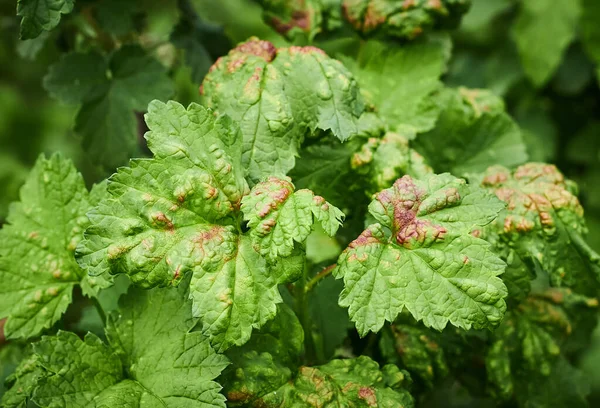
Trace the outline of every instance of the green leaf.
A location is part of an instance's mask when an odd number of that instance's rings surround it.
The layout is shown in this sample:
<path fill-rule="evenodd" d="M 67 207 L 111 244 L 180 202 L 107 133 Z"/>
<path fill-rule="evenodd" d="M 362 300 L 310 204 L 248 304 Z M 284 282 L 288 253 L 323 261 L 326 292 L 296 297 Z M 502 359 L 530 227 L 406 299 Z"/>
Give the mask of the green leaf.
<path fill-rule="evenodd" d="M 397 45 L 374 41 L 368 41 L 362 45 L 356 62 L 348 57 L 342 60 L 355 75 L 361 87 L 362 92 L 368 103 L 373 105 L 380 118 L 393 130 L 398 130 L 403 126 L 408 126 L 416 131 L 425 131 L 432 128 L 439 113 L 439 109 L 435 102 L 433 94 L 441 88 L 440 76 L 444 72 L 446 64 L 446 53 L 450 46 L 447 40 L 429 40 L 416 44 Z"/>
<path fill-rule="evenodd" d="M 36 336 L 59 320 L 71 302 L 73 288 L 80 284 L 85 294 L 94 295 L 99 285 L 107 283 L 86 276 L 74 259 L 74 251 L 90 221 L 84 216 L 91 206 L 90 199 L 82 177 L 70 161 L 54 154 L 49 160 L 40 156 L 20 192 L 20 201 L 12 205 L 7 220 L 0 233 L 0 316 L 9 318 L 4 329 L 8 338 L 28 338 Z"/>
<path fill-rule="evenodd" d="M 496 222 L 483 229 L 481 236 L 493 243 L 499 253 L 512 248 L 518 257 L 531 263 L 539 263 L 550 275 L 550 280 L 553 286 L 573 286 L 587 293 L 594 293 L 600 274 L 600 257 L 585 242 L 583 238 L 587 231 L 583 215 L 583 209 L 573 192 L 574 186 L 567 181 L 554 165 L 539 163 L 528 163 L 512 171 L 502 167 L 492 167 L 487 170 L 480 185 L 493 191 L 496 196 L 507 203 L 507 208 L 501 213 Z"/>
<path fill-rule="evenodd" d="M 342 222 L 343 214 L 340 210 L 328 203 L 321 197 L 306 189 L 294 191 L 294 186 L 288 178 L 284 179 L 270 177 L 266 181 L 259 183 L 253 187 L 249 194 L 242 199 L 241 209 L 248 224 L 251 229 L 251 234 L 259 252 L 269 260 L 274 261 L 281 256 L 285 257 L 290 256 L 294 247 L 294 242 L 304 243 L 313 229 L 314 222 L 319 221 L 325 232 L 330 236 L 334 236 Z"/>
<path fill-rule="evenodd" d="M 525 73 L 536 87 L 542 87 L 552 76 L 559 65 L 565 51 L 575 37 L 577 25 L 581 12 L 581 5 L 579 0 L 529 0 L 520 2 L 520 10 L 512 31 L 521 59 Z"/>
<path fill-rule="evenodd" d="M 271 43 L 253 38 L 229 52 L 228 56 L 219 59 L 203 81 L 202 92 L 206 97 L 208 106 L 213 108 L 219 113 L 228 115 L 240 125 L 243 137 L 243 164 L 248 167 L 248 175 L 255 182 L 271 175 L 284 175 L 293 167 L 299 146 L 305 135 L 318 129 L 329 130 L 342 142 L 358 132 L 356 122 L 363 109 L 356 82 L 350 73 L 340 62 L 330 58 L 322 51 L 313 47 L 293 47 L 276 49 Z"/>
<path fill-rule="evenodd" d="M 1 406 L 7 408 L 26 408 L 33 394 L 35 388 L 41 379 L 43 372 L 38 363 L 37 357 L 31 354 L 31 349 L 28 349 L 26 354 L 12 374 L 7 377 L 5 383 L 8 389 L 2 396 L 1 402 Z M 8 350 L 10 346 L 3 346 L 2 351 Z M 3 359 L 6 356 L 2 355 Z"/>
<path fill-rule="evenodd" d="M 255 402 L 266 394 L 284 385 L 296 371 L 303 348 L 304 335 L 298 319 L 289 307 L 282 303 L 278 305 L 277 316 L 258 331 L 253 334 L 249 342 L 240 347 L 234 347 L 228 350 L 226 354 L 232 363 L 223 373 L 219 379 L 223 386 L 228 402 L 231 406 L 248 406 Z"/>
<path fill-rule="evenodd" d="M 303 254 L 289 251 L 290 257 L 270 262 L 258 253 L 251 234 L 241 234 L 242 215 L 240 209 L 243 197 L 249 193 L 241 165 L 242 139 L 237 127 L 225 116 L 216 118 L 211 111 L 192 103 L 187 109 L 175 102 L 163 103 L 156 101 L 150 105 L 146 120 L 150 131 L 145 135 L 155 158 L 133 160 L 130 167 L 122 168 L 109 180 L 108 191 L 110 196 L 89 213 L 92 225 L 86 232 L 86 239 L 78 248 L 79 261 L 93 275 L 126 273 L 133 283 L 145 287 L 178 285 L 184 275 L 191 274 L 190 295 L 193 301 L 193 315 L 201 318 L 203 331 L 220 350 L 243 344 L 249 339 L 253 328 L 259 328 L 275 315 L 277 303 L 282 301 L 277 288 L 278 284 L 297 278 L 298 263 L 303 261 Z M 315 210 L 316 218 L 332 228 L 335 220 L 327 219 L 328 213 Z"/>
<path fill-rule="evenodd" d="M 399 133 L 389 132 L 382 138 L 370 138 L 362 145 L 361 149 L 352 156 L 351 165 L 355 172 L 364 176 L 367 180 L 369 187 L 364 192 L 369 196 L 391 185 L 394 181 L 402 176 L 407 175 L 417 178 L 422 178 L 434 172 L 426 163 L 422 156 L 409 147 L 409 139 Z"/>
<path fill-rule="evenodd" d="M 412 408 L 414 404 L 412 397 L 403 387 L 410 382 L 408 375 L 393 365 L 384 366 L 381 370 L 376 362 L 365 356 L 361 356 L 355 359 L 341 360 L 333 360 L 325 365 L 314 367 L 301 367 L 297 376 L 294 380 L 287 383 L 280 388 L 266 395 L 257 402 L 257 406 L 272 407 L 290 407 L 307 408 L 316 406 L 331 407 L 337 406 L 350 407 L 385 407 Z"/>
<path fill-rule="evenodd" d="M 395 0 L 342 0 L 342 6 L 345 18 L 353 27 L 357 31 L 365 35 L 382 34 L 407 40 L 411 40 L 435 29 L 456 27 L 459 23 L 463 14 L 467 12 L 471 3 L 471 0 L 442 0 L 438 1 L 420 0 L 415 0 L 399 2 Z"/>
<path fill-rule="evenodd" d="M 342 25 L 339 0 L 258 0 L 264 10 L 263 15 L 264 21 L 275 29 L 275 30 L 289 39 L 293 39 L 297 36 L 304 35 L 310 42 L 319 33 L 337 28 Z"/>
<path fill-rule="evenodd" d="M 81 107 L 77 115 L 75 129 L 83 138 L 83 146 L 92 159 L 108 168 L 112 169 L 124 164 L 131 155 L 138 152 L 138 124 L 135 112 L 144 112 L 152 99 L 167 99 L 173 92 L 172 84 L 165 72 L 165 68 L 160 63 L 149 56 L 140 48 L 135 46 L 123 46 L 107 59 L 96 53 L 73 53 L 65 55 L 60 61 L 51 66 L 44 80 L 44 87 L 55 97 L 67 103 L 82 103 Z"/>
<path fill-rule="evenodd" d="M 35 355 L 44 372 L 35 390 L 33 400 L 41 406 L 80 407 L 149 407 L 164 406 L 225 407 L 225 399 L 219 392 L 221 388 L 214 380 L 229 363 L 224 356 L 216 354 L 209 344 L 208 339 L 198 332 L 190 332 L 195 323 L 191 314 L 185 286 L 178 289 L 131 290 L 121 303 L 120 311 L 110 317 L 106 332 L 110 344 L 105 344 L 95 335 L 88 333 L 83 341 L 73 333 L 61 331 L 54 337 L 45 337 L 34 345 Z"/>
<path fill-rule="evenodd" d="M 501 399 L 510 399 L 515 396 L 520 406 L 533 407 L 560 407 L 566 404 L 578 407 L 587 407 L 585 400 L 586 391 L 585 382 L 581 374 L 570 365 L 561 353 L 561 347 L 576 328 L 576 322 L 582 313 L 593 314 L 598 304 L 597 299 L 591 299 L 574 293 L 567 289 L 552 288 L 544 292 L 531 295 L 518 307 L 508 313 L 501 326 L 494 334 L 493 341 L 485 357 L 488 380 L 492 385 L 494 393 Z"/>
<path fill-rule="evenodd" d="M 506 288 L 499 277 L 506 265 L 492 251 L 488 243 L 470 234 L 474 229 L 489 224 L 503 207 L 499 200 L 480 189 L 466 184 L 464 180 L 455 178 L 446 173 L 418 180 L 405 176 L 395 182 L 394 186 L 377 194 L 369 207 L 369 211 L 379 223 L 371 225 L 343 252 L 333 273 L 336 278 L 343 278 L 345 286 L 339 300 L 340 306 L 349 307 L 349 315 L 356 324 L 361 337 L 371 331 L 379 331 L 386 320 L 391 322 L 405 308 L 418 320 L 422 320 L 426 326 L 441 330 L 449 323 L 462 328 L 491 328 L 499 325 L 505 310 Z"/>
<path fill-rule="evenodd" d="M 521 164 L 528 159 L 520 130 L 514 121 L 504 112 L 502 100 L 485 90 L 470 90 L 462 88 L 458 90 L 446 90 L 444 97 L 444 108 L 434 129 L 418 136 L 414 143 L 414 148 L 423 154 L 436 172 L 448 172 L 462 176 L 470 173 L 483 171 L 492 163 L 501 164 L 508 167 Z"/>
<path fill-rule="evenodd" d="M 434 381 L 442 378 L 448 375 L 449 369 L 444 350 L 440 344 L 437 333 L 419 326 L 413 326 L 406 324 L 392 324 L 389 330 L 382 331 L 382 336 L 380 340 L 380 347 L 386 361 L 397 365 L 409 371 L 413 377 L 423 381 L 427 388 L 431 389 L 434 385 Z"/>
<path fill-rule="evenodd" d="M 74 4 L 74 0 L 18 0 L 17 5 L 17 15 L 22 17 L 20 33 L 20 38 L 24 40 L 36 38 L 44 31 L 50 31 L 59 24 L 62 14 L 67 14 L 72 11 Z"/>

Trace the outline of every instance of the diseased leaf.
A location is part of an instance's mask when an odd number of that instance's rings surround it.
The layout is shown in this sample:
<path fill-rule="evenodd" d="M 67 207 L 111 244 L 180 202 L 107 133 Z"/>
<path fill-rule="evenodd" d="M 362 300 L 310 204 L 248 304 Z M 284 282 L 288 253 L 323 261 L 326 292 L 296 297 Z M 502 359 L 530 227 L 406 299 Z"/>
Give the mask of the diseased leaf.
<path fill-rule="evenodd" d="M 486 355 L 486 367 L 488 379 L 498 397 L 504 399 L 516 398 L 520 406 L 531 407 L 560 407 L 566 404 L 578 407 L 586 407 L 585 397 L 586 393 L 585 381 L 580 373 L 570 365 L 561 353 L 562 345 L 571 334 L 579 314 L 599 305 L 597 299 L 588 298 L 574 293 L 567 289 L 552 288 L 540 293 L 531 295 L 518 307 L 508 313 L 501 326 L 494 334 L 493 342 Z"/>
<path fill-rule="evenodd" d="M 341 26 L 340 0 L 257 0 L 264 9 L 263 16 L 264 21 L 271 26 L 278 32 L 287 38 L 292 39 L 302 34 L 307 37 L 310 42 L 316 35 L 324 31 L 330 31 Z"/>
<path fill-rule="evenodd" d="M 250 406 L 269 392 L 280 387 L 290 380 L 296 371 L 303 348 L 304 335 L 300 323 L 292 310 L 284 304 L 279 304 L 276 317 L 270 321 L 260 330 L 254 333 L 249 342 L 240 347 L 234 347 L 228 350 L 226 354 L 232 363 L 223 373 L 219 380 L 223 385 L 228 402 L 232 406 Z"/>
<path fill-rule="evenodd" d="M 48 159 L 40 156 L 20 192 L 20 202 L 12 204 L 6 223 L 0 231 L 0 282 L 0 318 L 9 317 L 4 329 L 7 338 L 30 338 L 36 336 L 59 320 L 71 302 L 73 288 L 79 284 L 86 295 L 93 295 L 100 286 L 105 286 L 107 282 L 87 277 L 75 261 L 74 252 L 77 245 L 83 238 L 83 231 L 90 224 L 85 215 L 91 206 L 90 198 L 82 177 L 77 171 L 70 160 L 64 159 L 58 154 Z"/>
<path fill-rule="evenodd" d="M 20 32 L 20 38 L 24 40 L 36 38 L 45 31 L 50 31 L 59 24 L 62 14 L 67 14 L 72 11 L 74 4 L 74 0 L 18 0 L 17 5 L 17 15 L 22 17 Z"/>
<path fill-rule="evenodd" d="M 43 374 L 42 370 L 38 363 L 37 357 L 31 354 L 30 348 L 27 353 L 16 368 L 14 372 L 6 378 L 5 384 L 8 388 L 2 396 L 1 402 L 1 406 L 5 408 L 26 408 L 31 399 L 35 388 Z M 8 347 L 4 346 L 3 351 Z"/>
<path fill-rule="evenodd" d="M 403 387 L 410 383 L 410 377 L 393 365 L 386 365 L 381 370 L 376 362 L 365 356 L 361 356 L 355 359 L 341 360 L 333 360 L 327 364 L 316 367 L 301 367 L 299 372 L 295 379 L 285 384 L 280 388 L 266 395 L 257 402 L 257 406 L 266 407 L 290 407 L 307 408 L 317 406 L 326 408 L 342 406 L 355 407 L 383 407 L 412 408 L 414 404 L 412 397 Z"/>
<path fill-rule="evenodd" d="M 198 332 L 189 332 L 196 322 L 191 315 L 186 289 L 183 285 L 180 290 L 173 289 L 131 290 L 121 304 L 120 312 L 111 315 L 106 332 L 110 344 L 106 344 L 89 332 L 83 340 L 73 333 L 61 331 L 55 336 L 45 337 L 34 345 L 35 356 L 42 373 L 35 387 L 33 400 L 41 406 L 66 407 L 137 407 L 141 408 L 162 406 L 187 407 L 225 407 L 225 398 L 218 392 L 221 388 L 214 380 L 229 363 L 224 356 L 216 354 L 209 344 L 208 339 Z"/>
<path fill-rule="evenodd" d="M 330 58 L 322 51 L 313 47 L 294 47 L 276 49 L 271 43 L 253 38 L 233 49 L 227 56 L 217 60 L 203 82 L 202 93 L 207 97 L 207 104 L 221 114 L 226 114 L 239 123 L 243 137 L 243 164 L 248 167 L 248 176 L 255 182 L 272 175 L 277 176 L 285 175 L 294 165 L 299 146 L 305 135 L 318 129 L 329 130 L 342 141 L 346 140 L 357 132 L 356 122 L 363 109 L 356 81 L 340 62 Z"/>
<path fill-rule="evenodd" d="M 144 112 L 152 99 L 167 99 L 173 92 L 172 84 L 160 63 L 149 56 L 140 48 L 135 46 L 123 46 L 107 59 L 96 53 L 73 53 L 65 55 L 60 61 L 51 66 L 44 80 L 44 87 L 55 97 L 67 103 L 82 103 L 76 119 L 75 129 L 83 138 L 83 146 L 93 160 L 109 169 L 113 169 L 126 163 L 127 159 L 139 151 L 138 142 L 138 123 L 134 112 Z"/>
<path fill-rule="evenodd" d="M 389 329 L 382 332 L 382 336 L 380 340 L 380 347 L 386 361 L 397 365 L 409 371 L 414 378 L 422 381 L 430 390 L 434 385 L 434 381 L 442 378 L 448 375 L 449 369 L 444 351 L 437 338 L 437 334 L 431 330 L 416 326 L 412 326 L 407 324 L 392 324 Z"/>
<path fill-rule="evenodd" d="M 270 177 L 266 181 L 259 183 L 253 187 L 249 194 L 242 199 L 241 209 L 248 224 L 251 229 L 251 234 L 260 253 L 273 262 L 280 256 L 288 257 L 294 248 L 294 242 L 304 243 L 313 229 L 314 222 L 319 221 L 325 232 L 330 236 L 334 236 L 343 218 L 343 213 L 338 209 L 325 201 L 322 197 L 313 195 L 312 191 L 306 189 L 294 191 L 294 186 L 289 180 Z"/>
<path fill-rule="evenodd" d="M 366 35 L 382 34 L 403 39 L 411 40 L 427 32 L 440 28 L 452 28 L 458 25 L 463 14 L 467 12 L 471 3 L 471 0 L 441 0 L 437 1 L 421 0 L 400 1 L 396 0 L 342 0 L 342 8 L 344 16 L 349 23 L 359 32 Z"/>
<path fill-rule="evenodd" d="M 414 148 L 425 156 L 428 162 L 436 172 L 448 171 L 454 174 L 463 176 L 469 173 L 483 172 L 492 163 L 512 166 L 524 163 L 527 159 L 526 149 L 518 126 L 503 110 L 503 102 L 488 91 L 480 90 L 470 90 L 462 88 L 458 90 L 445 90 L 444 107 L 434 129 L 418 136 L 414 143 Z"/>
<path fill-rule="evenodd" d="M 393 130 L 401 130 L 405 125 L 418 132 L 430 130 L 432 128 L 439 113 L 439 108 L 434 101 L 433 94 L 442 87 L 440 77 L 446 67 L 446 51 L 450 46 L 446 40 L 428 40 L 423 43 L 399 45 L 368 40 L 361 48 L 356 62 L 349 58 L 344 58 L 343 62 L 355 75 L 367 102 L 373 105 L 378 116 Z"/>
<path fill-rule="evenodd" d="M 362 337 L 370 331 L 378 332 L 386 320 L 391 322 L 405 308 L 418 320 L 422 320 L 426 326 L 441 330 L 449 323 L 462 328 L 490 328 L 499 325 L 505 310 L 506 288 L 499 277 L 506 265 L 492 251 L 488 243 L 470 234 L 475 228 L 489 224 L 504 207 L 498 199 L 446 173 L 418 180 L 405 176 L 397 180 L 391 188 L 379 192 L 369 206 L 369 211 L 379 223 L 371 225 L 343 252 L 333 273 L 336 278 L 343 278 L 345 286 L 339 300 L 340 306 L 349 307 L 349 315 L 356 324 L 359 333 Z"/>
<path fill-rule="evenodd" d="M 242 141 L 238 128 L 225 116 L 215 118 L 210 111 L 193 103 L 187 109 L 175 102 L 163 103 L 156 101 L 150 105 L 146 120 L 150 130 L 145 136 L 155 158 L 133 160 L 130 167 L 122 168 L 110 178 L 108 188 L 109 197 L 101 202 L 89 215 L 92 225 L 86 232 L 86 239 L 78 249 L 79 262 L 93 275 L 126 273 L 133 283 L 145 287 L 177 285 L 185 275 L 191 274 L 190 295 L 193 301 L 193 315 L 201 319 L 203 331 L 220 350 L 243 344 L 249 339 L 253 328 L 259 328 L 276 315 L 276 303 L 282 302 L 276 285 L 298 278 L 298 263 L 304 263 L 303 254 L 293 251 L 293 245 L 285 250 L 287 258 L 274 257 L 269 261 L 258 252 L 251 234 L 241 234 L 242 215 L 240 209 L 244 196 L 250 193 L 241 167 Z M 310 209 L 332 235 L 339 219 L 338 210 L 324 211 L 319 207 Z M 284 222 L 298 222 L 294 217 L 289 218 L 282 212 Z M 306 189 L 303 194 L 313 195 Z"/>
<path fill-rule="evenodd" d="M 563 54 L 575 36 L 577 24 L 581 13 L 580 0 L 528 0 L 520 2 L 520 10 L 512 31 L 523 66 L 526 75 L 536 87 L 542 87 L 551 77 L 560 64 Z"/>
<path fill-rule="evenodd" d="M 529 263 L 529 269 L 534 261 L 538 263 L 549 273 L 552 285 L 576 287 L 586 293 L 593 293 L 597 280 L 600 276 L 600 257 L 585 242 L 583 238 L 587 232 L 583 216 L 583 210 L 574 192 L 574 185 L 567 181 L 554 165 L 539 163 L 528 163 L 512 171 L 502 167 L 492 167 L 487 170 L 481 183 L 483 187 L 491 189 L 500 199 L 507 203 L 507 208 L 503 211 L 495 222 L 482 230 L 482 237 L 493 243 L 498 253 L 505 253 L 509 249 L 514 250 L 516 256 Z"/>
<path fill-rule="evenodd" d="M 391 185 L 394 181 L 402 176 L 407 175 L 418 179 L 430 175 L 433 171 L 419 153 L 409 147 L 409 140 L 401 134 L 388 131 L 382 139 L 370 138 L 362 145 L 361 149 L 352 156 L 351 165 L 354 171 L 366 177 L 369 185 L 365 192 L 369 196 Z"/>

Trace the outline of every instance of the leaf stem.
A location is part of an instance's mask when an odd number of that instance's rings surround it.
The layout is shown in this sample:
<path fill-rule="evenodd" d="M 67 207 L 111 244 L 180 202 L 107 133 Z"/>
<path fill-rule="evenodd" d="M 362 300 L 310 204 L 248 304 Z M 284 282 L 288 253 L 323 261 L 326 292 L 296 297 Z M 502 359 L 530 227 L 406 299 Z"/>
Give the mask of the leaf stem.
<path fill-rule="evenodd" d="M 305 286 L 305 290 L 306 292 L 310 292 L 316 284 L 317 284 L 324 278 L 331 274 L 334 269 L 335 269 L 336 265 L 337 264 L 333 264 L 329 266 L 328 266 L 323 269 L 309 281 L 307 282 Z"/>
<path fill-rule="evenodd" d="M 298 318 L 304 331 L 305 363 L 309 364 L 315 361 L 315 350 L 310 312 L 308 302 L 307 280 L 309 271 L 309 263 L 305 261 L 304 271 L 301 278 L 297 283 L 294 292 L 296 302 L 296 306 Z"/>
<path fill-rule="evenodd" d="M 103 308 L 97 298 L 98 297 L 93 296 L 90 298 L 104 325 L 106 326 L 107 322 L 107 316 Z"/>

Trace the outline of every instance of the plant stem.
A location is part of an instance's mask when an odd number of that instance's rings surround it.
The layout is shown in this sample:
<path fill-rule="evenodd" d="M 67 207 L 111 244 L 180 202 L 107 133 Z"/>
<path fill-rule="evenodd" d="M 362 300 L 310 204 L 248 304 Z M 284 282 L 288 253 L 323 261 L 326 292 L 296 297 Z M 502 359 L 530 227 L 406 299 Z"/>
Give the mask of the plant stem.
<path fill-rule="evenodd" d="M 309 269 L 308 262 L 305 262 L 304 271 L 301 279 L 297 283 L 294 292 L 298 317 L 304 332 L 304 337 L 305 355 L 306 363 L 310 364 L 315 361 L 315 349 L 312 331 L 312 325 L 308 301 L 307 281 Z"/>
<path fill-rule="evenodd" d="M 336 264 L 332 264 L 332 265 L 326 267 L 322 270 L 309 281 L 307 282 L 305 286 L 305 290 L 306 292 L 310 292 L 316 284 L 317 284 L 324 278 L 331 274 L 333 270 L 336 266 Z"/>
<path fill-rule="evenodd" d="M 90 298 L 97 311 L 104 325 L 106 325 L 107 321 L 107 317 L 106 314 L 98 300 L 97 297 L 94 296 Z"/>

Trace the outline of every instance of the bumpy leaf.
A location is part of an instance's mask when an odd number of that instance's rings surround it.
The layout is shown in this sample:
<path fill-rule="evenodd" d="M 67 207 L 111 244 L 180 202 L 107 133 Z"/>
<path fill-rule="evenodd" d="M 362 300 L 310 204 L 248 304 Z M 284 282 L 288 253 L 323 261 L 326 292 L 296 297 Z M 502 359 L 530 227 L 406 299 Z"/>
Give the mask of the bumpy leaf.
<path fill-rule="evenodd" d="M 22 17 L 20 33 L 20 38 L 24 40 L 36 38 L 44 31 L 50 31 L 59 24 L 62 14 L 67 14 L 72 11 L 74 4 L 74 0 L 19 0 L 17 3 L 17 15 Z"/>
<path fill-rule="evenodd" d="M 291 379 L 298 366 L 299 358 L 303 350 L 303 332 L 299 322 L 293 311 L 284 304 L 279 304 L 277 316 L 266 324 L 261 330 L 254 333 L 249 342 L 240 347 L 234 347 L 228 350 L 226 354 L 232 363 L 223 373 L 219 380 L 223 385 L 228 402 L 232 406 L 251 406 L 264 395 L 282 386 Z"/>
<path fill-rule="evenodd" d="M 278 32 L 291 40 L 298 35 L 303 33 L 310 41 L 319 33 L 323 31 L 335 29 L 341 25 L 341 21 L 340 4 L 339 0 L 257 0 L 264 9 L 263 15 L 263 19 Z"/>
<path fill-rule="evenodd" d="M 225 399 L 219 392 L 221 387 L 214 380 L 229 363 L 224 356 L 216 354 L 209 344 L 208 339 L 198 332 L 189 332 L 196 322 L 191 316 L 189 303 L 186 299 L 186 288 L 182 286 L 180 290 L 170 289 L 154 289 L 149 291 L 138 289 L 130 291 L 121 306 L 119 314 L 113 314 L 106 329 L 109 345 L 105 344 L 97 337 L 90 333 L 82 340 L 73 333 L 61 331 L 54 337 L 45 337 L 34 345 L 35 357 L 43 372 L 35 388 L 33 399 L 40 406 L 67 407 L 154 407 L 158 406 L 191 407 L 225 407 Z"/>
<path fill-rule="evenodd" d="M 489 381 L 500 398 L 509 399 L 515 395 L 521 406 L 534 407 L 558 407 L 566 404 L 578 407 L 587 405 L 584 398 L 585 392 L 580 391 L 585 382 L 561 355 L 561 347 L 565 340 L 573 332 L 575 319 L 587 309 L 598 307 L 598 301 L 575 294 L 568 289 L 550 289 L 538 294 L 531 295 L 516 309 L 508 313 L 501 327 L 495 332 L 493 342 L 486 355 L 486 367 Z M 569 382 L 575 381 L 568 389 L 556 384 L 559 377 Z"/>
<path fill-rule="evenodd" d="M 314 222 L 318 220 L 326 233 L 333 237 L 341 223 L 344 214 L 340 210 L 326 202 L 322 197 L 314 195 L 312 191 L 306 189 L 294 191 L 294 186 L 289 180 L 272 177 L 254 186 L 248 195 L 243 198 L 241 208 L 260 253 L 272 261 L 281 256 L 290 256 L 294 247 L 294 242 L 304 243 L 313 229 Z"/>
<path fill-rule="evenodd" d="M 194 103 L 187 109 L 175 102 L 163 103 L 153 101 L 146 119 L 150 130 L 146 136 L 155 159 L 133 160 L 129 168 L 122 168 L 109 180 L 108 191 L 110 196 L 89 214 L 92 224 L 86 233 L 86 239 L 78 249 L 80 261 L 93 275 L 127 273 L 134 284 L 146 287 L 177 285 L 186 274 L 191 274 L 190 296 L 193 300 L 193 315 L 201 318 L 203 330 L 220 349 L 243 344 L 249 339 L 253 327 L 258 328 L 275 315 L 277 303 L 282 302 L 276 285 L 295 278 L 296 264 L 304 259 L 297 252 L 289 251 L 290 258 L 269 262 L 256 251 L 251 235 L 240 233 L 242 216 L 240 209 L 242 199 L 249 191 L 241 166 L 242 142 L 238 128 L 226 117 L 215 118 L 211 112 Z M 329 212 L 317 212 L 317 219 L 322 217 L 332 230 L 334 222 L 326 218 Z"/>
<path fill-rule="evenodd" d="M 35 337 L 59 320 L 71 302 L 73 288 L 79 284 L 87 295 L 94 294 L 100 282 L 95 279 L 88 279 L 73 257 L 76 246 L 83 237 L 83 231 L 90 224 L 85 216 L 91 205 L 90 198 L 82 177 L 70 161 L 55 155 L 49 159 L 39 158 L 19 193 L 21 201 L 12 205 L 7 221 L 0 233 L 0 316 L 9 318 L 4 329 L 8 338 Z"/>
<path fill-rule="evenodd" d="M 587 293 L 592 293 L 596 284 L 594 278 L 598 279 L 600 272 L 600 256 L 592 251 L 583 239 L 586 231 L 582 208 L 574 192 L 574 186 L 567 181 L 555 166 L 541 163 L 531 163 L 518 167 L 514 172 L 502 167 L 490 167 L 482 180 L 482 186 L 493 190 L 496 196 L 507 203 L 507 207 L 493 224 L 482 230 L 483 237 L 492 242 L 499 252 L 504 252 L 506 248 L 512 249 L 520 259 L 540 263 L 543 269 L 549 272 L 552 284 L 556 286 L 575 286 Z"/>
<path fill-rule="evenodd" d="M 51 67 L 44 80 L 44 86 L 52 95 L 68 103 L 82 103 L 77 116 L 75 130 L 83 136 L 83 146 L 93 160 L 111 169 L 115 168 L 126 163 L 127 159 L 138 152 L 138 123 L 134 112 L 145 112 L 148 103 L 154 99 L 167 99 L 173 91 L 171 82 L 159 62 L 148 56 L 139 47 L 124 46 L 107 59 L 96 53 L 83 54 L 79 53 L 68 54 Z"/>
<path fill-rule="evenodd" d="M 341 360 L 334 360 L 325 365 L 314 367 L 301 367 L 298 376 L 292 381 L 260 399 L 257 406 L 266 407 L 289 407 L 308 408 L 316 406 L 326 408 L 341 407 L 381 407 L 412 408 L 414 404 L 411 396 L 403 387 L 410 381 L 406 373 L 401 371 L 395 365 L 386 365 L 380 370 L 379 365 L 368 357 L 362 356 L 355 359 Z"/>
<path fill-rule="evenodd" d="M 483 171 L 492 163 L 510 166 L 521 164 L 527 160 L 527 155 L 520 131 L 516 124 L 503 110 L 503 104 L 501 100 L 485 90 L 470 90 L 462 88 L 458 90 L 445 90 L 445 106 L 434 129 L 417 137 L 414 147 L 425 156 L 436 172 L 448 171 L 458 175 Z"/>
<path fill-rule="evenodd" d="M 271 43 L 253 38 L 232 50 L 227 57 L 219 58 L 203 82 L 202 91 L 207 98 L 207 104 L 219 113 L 227 114 L 240 125 L 243 137 L 243 162 L 251 179 L 257 181 L 269 175 L 284 175 L 293 167 L 299 144 L 306 134 L 318 129 L 329 130 L 343 142 L 357 132 L 356 120 L 363 109 L 356 81 L 340 62 L 330 58 L 322 51 L 313 47 L 293 47 L 277 49 Z"/>
<path fill-rule="evenodd" d="M 441 87 L 440 77 L 445 68 L 445 53 L 450 44 L 445 41 L 436 41 L 430 40 L 423 43 L 406 45 L 402 46 L 374 41 L 368 41 L 362 46 L 356 62 L 348 57 L 342 60 L 356 76 L 366 100 L 375 107 L 377 113 L 393 131 L 403 126 L 408 126 L 417 131 L 426 131 L 433 127 L 439 111 L 432 94 Z"/>
<path fill-rule="evenodd" d="M 349 307 L 349 314 L 361 335 L 380 330 L 386 320 L 391 322 L 405 308 L 418 320 L 423 320 L 425 325 L 440 330 L 449 322 L 461 328 L 490 328 L 500 324 L 505 308 L 506 288 L 499 277 L 506 265 L 492 251 L 488 243 L 470 234 L 475 228 L 489 224 L 503 207 L 498 199 L 446 173 L 416 180 L 407 175 L 396 181 L 392 187 L 377 194 L 368 209 L 379 223 L 371 225 L 340 255 L 334 276 L 344 279 L 345 288 L 339 299 L 340 306 Z"/>
<path fill-rule="evenodd" d="M 370 196 L 374 193 L 383 189 L 389 186 L 398 178 L 404 175 L 408 175 L 417 178 L 421 178 L 433 173 L 432 169 L 426 164 L 422 156 L 414 150 L 409 147 L 409 140 L 400 134 L 392 132 L 387 132 L 383 138 L 369 138 L 359 151 L 352 156 L 351 165 L 356 172 L 365 176 L 369 184 L 369 188 L 365 192 Z"/>
<path fill-rule="evenodd" d="M 29 355 L 24 358 L 16 368 L 14 372 L 6 378 L 6 385 L 8 389 L 2 396 L 1 402 L 1 406 L 7 408 L 26 408 L 43 373 L 41 368 L 38 363 L 37 357 L 32 355 L 29 350 Z"/>
<path fill-rule="evenodd" d="M 420 379 L 427 387 L 432 388 L 434 380 L 442 378 L 448 374 L 448 364 L 443 350 L 437 339 L 436 333 L 421 327 L 417 327 L 405 324 L 393 324 L 388 331 L 384 331 L 380 341 L 381 349 L 386 361 L 399 365 L 409 371 L 413 377 Z"/>
<path fill-rule="evenodd" d="M 520 11 L 513 29 L 513 33 L 525 73 L 536 87 L 541 87 L 549 80 L 559 65 L 564 52 L 575 36 L 576 28 L 581 11 L 580 2 L 571 0 L 528 0 L 520 3 Z"/>
<path fill-rule="evenodd" d="M 408 40 L 413 39 L 433 29 L 455 27 L 459 23 L 462 16 L 469 8 L 471 0 L 411 0 L 407 1 L 389 0 L 342 0 L 342 7 L 345 18 L 356 30 L 365 35 L 382 34 Z"/>

